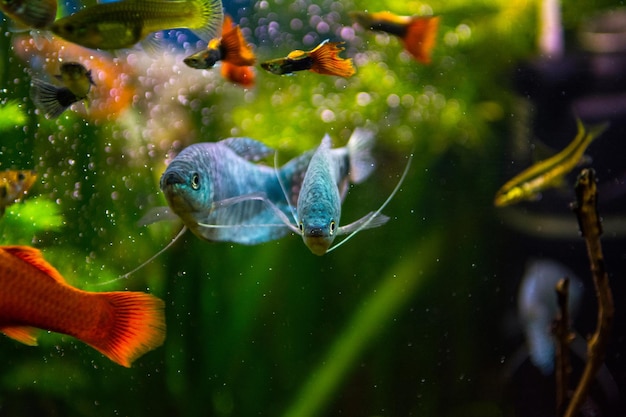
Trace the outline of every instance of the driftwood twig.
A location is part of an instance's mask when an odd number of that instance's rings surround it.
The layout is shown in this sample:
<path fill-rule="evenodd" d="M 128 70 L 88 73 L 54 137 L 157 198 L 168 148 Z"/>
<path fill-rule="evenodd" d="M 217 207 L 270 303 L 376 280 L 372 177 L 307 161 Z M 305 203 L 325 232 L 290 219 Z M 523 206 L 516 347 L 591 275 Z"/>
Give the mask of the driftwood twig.
<path fill-rule="evenodd" d="M 588 358 L 583 373 L 570 402 L 563 417 L 572 417 L 576 416 L 587 396 L 592 383 L 597 372 L 603 363 L 614 315 L 614 307 L 612 295 L 605 267 L 600 238 L 602 231 L 601 223 L 597 208 L 597 187 L 594 169 L 583 169 L 579 175 L 575 186 L 576 202 L 571 206 L 577 216 L 581 233 L 585 240 L 592 275 L 598 302 L 598 314 L 596 331 L 587 342 Z"/>

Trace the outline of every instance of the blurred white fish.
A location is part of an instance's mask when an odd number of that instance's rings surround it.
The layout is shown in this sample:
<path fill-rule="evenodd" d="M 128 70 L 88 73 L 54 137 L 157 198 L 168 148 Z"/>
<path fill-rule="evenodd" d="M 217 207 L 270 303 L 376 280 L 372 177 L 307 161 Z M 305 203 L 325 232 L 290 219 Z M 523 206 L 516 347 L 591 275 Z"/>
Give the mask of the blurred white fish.
<path fill-rule="evenodd" d="M 555 341 L 552 331 L 552 325 L 559 312 L 559 308 L 557 303 L 556 286 L 559 280 L 566 277 L 570 279 L 568 306 L 570 314 L 570 318 L 574 318 L 578 310 L 584 289 L 582 282 L 573 272 L 563 265 L 555 261 L 547 259 L 533 259 L 528 262 L 518 293 L 518 313 L 522 324 L 532 363 L 539 368 L 544 375 L 550 375 L 554 369 Z"/>

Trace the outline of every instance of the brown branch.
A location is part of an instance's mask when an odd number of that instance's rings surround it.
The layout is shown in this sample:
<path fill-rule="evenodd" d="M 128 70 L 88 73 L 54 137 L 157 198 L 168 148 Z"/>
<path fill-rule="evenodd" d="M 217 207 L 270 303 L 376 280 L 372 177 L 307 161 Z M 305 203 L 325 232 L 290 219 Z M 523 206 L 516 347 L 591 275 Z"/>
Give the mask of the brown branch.
<path fill-rule="evenodd" d="M 556 289 L 559 314 L 555 321 L 554 332 L 557 341 L 556 348 L 556 388 L 557 400 L 556 402 L 557 416 L 562 416 L 567 406 L 569 380 L 571 373 L 571 366 L 569 352 L 569 345 L 573 337 L 570 331 L 569 326 L 570 321 L 568 304 L 569 292 L 569 278 L 562 278 L 557 284 Z"/>
<path fill-rule="evenodd" d="M 572 207 L 577 216 L 581 233 L 585 240 L 593 279 L 598 300 L 598 312 L 597 327 L 595 332 L 588 341 L 587 347 L 588 351 L 588 359 L 583 373 L 569 405 L 564 415 L 566 417 L 575 417 L 587 396 L 591 385 L 599 368 L 603 363 L 614 315 L 614 308 L 612 295 L 605 267 L 600 238 L 602 231 L 601 223 L 597 208 L 597 187 L 594 169 L 583 169 L 578 178 L 575 188 L 577 201 Z"/>

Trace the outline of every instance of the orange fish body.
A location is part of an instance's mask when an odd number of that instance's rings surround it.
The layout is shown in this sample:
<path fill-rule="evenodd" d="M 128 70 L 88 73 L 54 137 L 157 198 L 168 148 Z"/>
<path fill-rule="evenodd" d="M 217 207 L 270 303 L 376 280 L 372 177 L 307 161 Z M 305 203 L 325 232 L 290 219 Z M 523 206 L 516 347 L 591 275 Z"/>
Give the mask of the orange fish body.
<path fill-rule="evenodd" d="M 403 41 L 405 49 L 417 60 L 422 63 L 427 64 L 431 62 L 431 52 L 434 47 L 440 18 L 437 16 L 399 16 L 389 12 L 365 13 L 367 12 L 352 12 L 351 15 L 362 27 L 372 30 L 385 32 L 398 37 Z"/>
<path fill-rule="evenodd" d="M 0 331 L 6 335 L 28 345 L 36 345 L 35 328 L 44 329 L 69 335 L 81 340 L 122 366 L 129 367 L 135 359 L 162 344 L 165 338 L 164 306 L 163 301 L 149 294 L 138 292 L 87 292 L 68 285 L 58 271 L 44 260 L 38 250 L 28 246 L 0 246 Z"/>
<path fill-rule="evenodd" d="M 340 76 L 348 78 L 355 74 L 355 70 L 352 64 L 352 58 L 344 59 L 339 57 L 339 53 L 345 49 L 340 45 L 344 42 L 330 42 L 326 40 L 310 51 L 295 50 L 289 53 L 286 57 L 272 60 L 261 63 L 262 68 L 274 74 L 280 75 L 291 74 L 296 71 L 309 70 L 320 74 Z"/>

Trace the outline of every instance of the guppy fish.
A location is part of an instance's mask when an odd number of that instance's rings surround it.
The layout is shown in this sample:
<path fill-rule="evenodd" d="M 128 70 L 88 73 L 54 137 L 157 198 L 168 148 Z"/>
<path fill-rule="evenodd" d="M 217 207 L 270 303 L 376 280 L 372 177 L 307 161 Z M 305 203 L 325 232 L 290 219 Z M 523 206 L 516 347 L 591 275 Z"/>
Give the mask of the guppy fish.
<path fill-rule="evenodd" d="M 27 193 L 34 183 L 37 177 L 36 172 L 31 170 L 8 170 L 0 172 L 0 217 L 4 214 L 7 207 L 18 201 Z"/>
<path fill-rule="evenodd" d="M 12 338 L 28 345 L 36 345 L 35 330 L 39 328 L 70 335 L 86 343 L 120 365 L 129 367 L 134 360 L 162 344 L 165 338 L 164 303 L 159 298 L 140 292 L 103 292 L 99 293 L 83 291 L 69 285 L 55 268 L 45 261 L 38 250 L 28 246 L 0 246 L 0 331 Z"/>
<path fill-rule="evenodd" d="M 349 182 L 357 184 L 363 181 L 370 175 L 374 168 L 374 163 L 370 151 L 374 142 L 373 132 L 362 129 L 355 129 L 346 147 L 332 152 L 330 137 L 326 135 L 312 157 L 299 191 L 296 209 L 297 232 L 301 235 L 306 246 L 316 255 L 320 256 L 325 254 L 337 236 L 351 233 L 358 229 L 361 230 L 380 226 L 388 221 L 388 217 L 377 213 L 370 213 L 357 221 L 345 226 L 340 227 L 341 207 L 342 201 L 345 196 Z"/>
<path fill-rule="evenodd" d="M 400 38 L 404 44 L 405 49 L 418 61 L 425 64 L 430 63 L 432 50 L 434 46 L 440 17 L 436 16 L 401 16 L 388 12 L 366 13 L 368 12 L 351 12 L 350 15 L 359 25 L 366 29 L 385 32 Z"/>
<path fill-rule="evenodd" d="M 581 121 L 577 119 L 578 132 L 575 138 L 565 149 L 553 156 L 537 163 L 528 168 L 503 185 L 497 193 L 494 199 L 494 206 L 501 207 L 517 203 L 524 200 L 535 200 L 543 190 L 562 185 L 565 176 L 580 163 L 585 151 L 594 139 L 602 134 L 608 127 L 608 123 L 592 127 L 588 132 Z"/>
<path fill-rule="evenodd" d="M 226 14 L 222 28 L 222 37 L 213 39 L 208 44 L 207 49 L 193 54 L 183 59 L 184 63 L 190 67 L 198 69 L 205 69 L 212 68 L 218 61 L 227 62 L 236 66 L 249 66 L 254 65 L 256 58 L 250 46 L 246 43 L 239 25 L 234 25 L 231 17 Z"/>
<path fill-rule="evenodd" d="M 0 0 L 0 10 L 20 25 L 36 29 L 43 29 L 48 27 L 55 19 L 57 10 L 57 0 Z"/>
<path fill-rule="evenodd" d="M 348 78 L 355 74 L 355 70 L 352 64 L 352 58 L 344 59 L 337 55 L 346 48 L 338 46 L 343 44 L 343 42 L 330 42 L 326 40 L 310 51 L 295 50 L 291 52 L 284 58 L 280 58 L 260 63 L 262 68 L 273 74 L 280 75 L 291 74 L 297 71 L 309 70 L 320 74 L 329 75 L 334 75 Z"/>
<path fill-rule="evenodd" d="M 48 118 L 55 118 L 61 115 L 65 110 L 78 101 L 86 99 L 91 87 L 95 85 L 91 75 L 91 71 L 86 69 L 82 64 L 75 62 L 66 62 L 61 64 L 60 73 L 54 77 L 64 85 L 60 87 L 38 79 L 32 79 L 31 84 L 31 97 L 36 106 L 42 110 Z"/>
<path fill-rule="evenodd" d="M 133 46 L 151 33 L 162 30 L 178 28 L 185 28 L 193 30 L 200 38 L 208 42 L 218 32 L 223 20 L 222 0 L 123 0 L 114 2 L 97 4 L 83 9 L 72 15 L 57 20 L 50 26 L 50 30 L 55 34 L 69 41 L 89 48 L 111 50 L 119 49 Z"/>
<path fill-rule="evenodd" d="M 580 279 L 570 270 L 557 261 L 547 260 L 534 260 L 528 263 L 518 293 L 518 307 L 519 317 L 522 323 L 532 363 L 541 370 L 543 374 L 550 375 L 554 370 L 555 342 L 552 330 L 553 321 L 557 318 L 559 311 L 556 293 L 556 286 L 559 280 L 566 277 L 570 279 L 568 306 L 571 317 L 575 316 L 581 301 L 584 287 Z"/>

